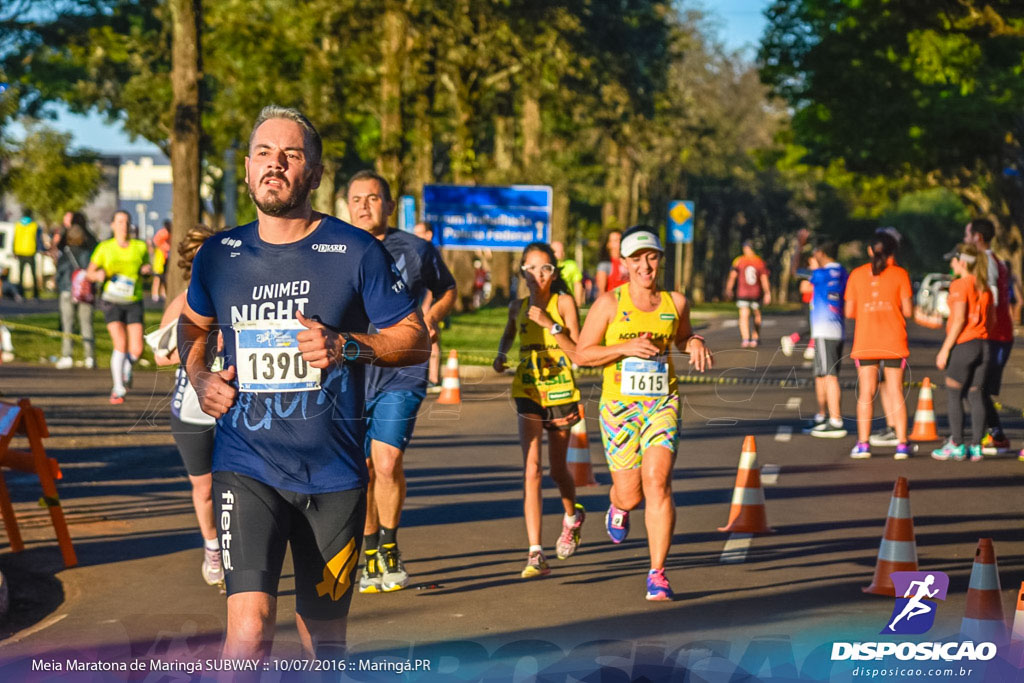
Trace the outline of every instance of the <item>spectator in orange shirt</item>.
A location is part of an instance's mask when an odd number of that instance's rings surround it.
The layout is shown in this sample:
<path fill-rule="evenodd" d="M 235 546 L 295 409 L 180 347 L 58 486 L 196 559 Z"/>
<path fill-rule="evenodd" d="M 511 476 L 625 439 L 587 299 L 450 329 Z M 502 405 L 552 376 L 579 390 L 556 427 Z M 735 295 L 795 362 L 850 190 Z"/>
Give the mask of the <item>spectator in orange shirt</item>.
<path fill-rule="evenodd" d="M 938 460 L 963 460 L 969 456 L 972 462 L 982 461 L 981 442 L 985 432 L 986 408 L 982 392 L 990 360 L 990 349 L 987 341 L 994 318 L 993 296 L 988 286 L 988 258 L 975 245 L 962 243 L 947 255 L 956 278 L 949 287 L 948 300 L 950 314 L 947 321 L 946 336 L 936 358 L 936 368 L 946 371 L 946 385 L 948 397 L 948 415 L 951 432 L 949 440 L 941 447 L 932 452 L 932 457 Z M 972 442 L 966 447 L 963 439 L 964 399 L 969 401 L 971 409 Z"/>
<path fill-rule="evenodd" d="M 888 405 L 883 404 L 890 414 L 886 416 L 894 425 L 897 437 L 895 460 L 909 457 L 907 442 L 907 412 L 902 390 L 903 376 L 909 354 L 905 319 L 912 314 L 912 291 L 908 273 L 892 261 L 898 242 L 887 230 L 876 230 L 869 243 L 868 250 L 871 262 L 854 269 L 849 276 L 846 292 L 845 316 L 856 321 L 852 352 L 858 375 L 857 430 L 859 440 L 851 452 L 851 458 L 871 458 L 869 439 L 874 399 L 878 389 L 880 371 L 884 374 L 884 391 L 889 392 Z"/>
<path fill-rule="evenodd" d="M 151 296 L 152 301 L 157 302 L 166 293 L 166 266 L 169 260 L 172 221 L 165 220 L 161 229 L 156 232 L 152 239 L 152 249 L 151 259 L 153 263 L 154 276 L 152 281 Z"/>

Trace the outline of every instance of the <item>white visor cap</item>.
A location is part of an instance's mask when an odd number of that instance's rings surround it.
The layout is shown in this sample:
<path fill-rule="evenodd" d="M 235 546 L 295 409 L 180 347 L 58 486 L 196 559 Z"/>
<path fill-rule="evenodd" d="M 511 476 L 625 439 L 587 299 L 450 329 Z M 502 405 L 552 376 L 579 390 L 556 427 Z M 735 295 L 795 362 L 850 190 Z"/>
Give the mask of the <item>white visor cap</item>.
<path fill-rule="evenodd" d="M 646 230 L 642 230 L 630 234 L 621 240 L 620 248 L 620 252 L 623 257 L 629 257 L 640 251 L 649 249 L 664 253 L 664 251 L 657 235 L 652 232 Z"/>

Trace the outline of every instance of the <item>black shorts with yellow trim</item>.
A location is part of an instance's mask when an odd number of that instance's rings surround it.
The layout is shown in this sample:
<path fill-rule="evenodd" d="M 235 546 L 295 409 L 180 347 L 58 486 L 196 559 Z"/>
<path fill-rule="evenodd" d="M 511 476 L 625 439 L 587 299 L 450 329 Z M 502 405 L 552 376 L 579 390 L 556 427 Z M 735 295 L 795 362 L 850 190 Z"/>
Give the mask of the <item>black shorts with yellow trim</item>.
<path fill-rule="evenodd" d="M 291 544 L 295 578 L 296 611 L 305 618 L 327 620 L 345 617 L 348 613 L 362 540 L 366 511 L 366 494 L 364 488 L 316 494 L 304 494 L 283 490 L 234 472 L 217 471 L 213 473 L 214 501 L 217 513 L 216 518 L 228 595 L 253 591 L 277 595 L 286 546 Z"/>
<path fill-rule="evenodd" d="M 546 430 L 551 431 L 568 430 L 581 420 L 578 402 L 573 402 L 545 407 L 529 398 L 515 397 L 516 409 L 518 414 L 522 416 L 529 416 L 542 421 L 542 427 Z"/>

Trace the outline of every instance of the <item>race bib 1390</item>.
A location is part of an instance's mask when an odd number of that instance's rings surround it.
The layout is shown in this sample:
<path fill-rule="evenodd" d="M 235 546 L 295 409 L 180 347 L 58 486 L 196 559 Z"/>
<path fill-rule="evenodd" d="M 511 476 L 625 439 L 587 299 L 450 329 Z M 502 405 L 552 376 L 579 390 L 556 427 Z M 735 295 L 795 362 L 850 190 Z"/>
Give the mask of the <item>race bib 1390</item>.
<path fill-rule="evenodd" d="M 280 392 L 311 391 L 320 389 L 321 371 L 308 365 L 299 352 L 297 334 L 305 328 L 296 320 L 263 320 L 238 322 L 233 325 L 236 337 L 236 365 L 240 392 Z"/>

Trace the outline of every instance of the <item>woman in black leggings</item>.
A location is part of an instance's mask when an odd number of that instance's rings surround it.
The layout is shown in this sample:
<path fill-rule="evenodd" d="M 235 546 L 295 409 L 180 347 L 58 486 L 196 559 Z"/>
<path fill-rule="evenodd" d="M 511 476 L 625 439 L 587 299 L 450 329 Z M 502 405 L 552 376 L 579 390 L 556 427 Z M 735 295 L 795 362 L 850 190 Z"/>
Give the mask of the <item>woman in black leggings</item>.
<path fill-rule="evenodd" d="M 985 425 L 985 408 L 982 391 L 989 361 L 988 329 L 993 318 L 993 300 L 987 285 L 987 259 L 974 245 L 960 244 L 946 257 L 951 259 L 951 267 L 957 278 L 950 284 L 948 299 L 950 312 L 945 339 L 936 359 L 936 368 L 946 370 L 946 384 L 948 399 L 948 416 L 951 432 L 949 440 L 931 455 L 938 460 L 965 460 L 968 456 L 973 463 L 983 459 L 980 445 Z M 972 440 L 969 446 L 965 446 L 963 436 L 965 399 L 970 403 Z"/>
<path fill-rule="evenodd" d="M 162 340 L 154 355 L 158 365 L 165 366 L 178 364 L 175 387 L 171 402 L 171 431 L 190 480 L 193 504 L 201 533 L 204 539 L 204 557 L 201 567 L 202 578 L 210 585 L 223 585 L 224 576 L 213 507 L 211 475 L 215 428 L 215 419 L 202 411 L 196 393 L 179 361 L 176 345 L 171 335 Z M 214 233 L 213 229 L 200 224 L 188 231 L 179 245 L 179 265 L 184 271 L 186 282 L 190 279 L 192 262 L 201 244 Z M 182 292 L 167 304 L 161 323 L 162 328 L 175 325 L 184 306 L 186 292 Z"/>

